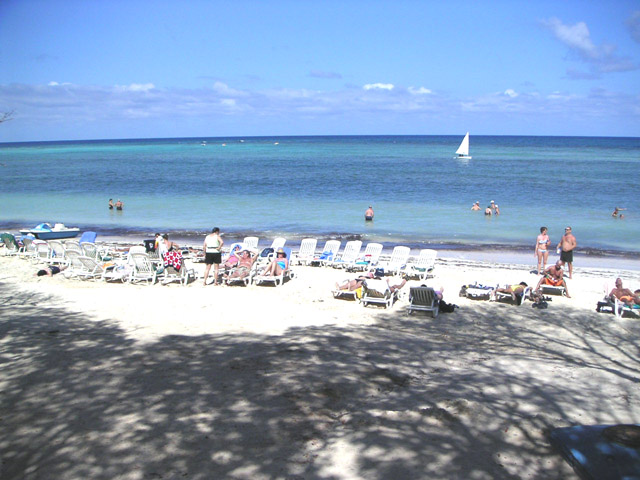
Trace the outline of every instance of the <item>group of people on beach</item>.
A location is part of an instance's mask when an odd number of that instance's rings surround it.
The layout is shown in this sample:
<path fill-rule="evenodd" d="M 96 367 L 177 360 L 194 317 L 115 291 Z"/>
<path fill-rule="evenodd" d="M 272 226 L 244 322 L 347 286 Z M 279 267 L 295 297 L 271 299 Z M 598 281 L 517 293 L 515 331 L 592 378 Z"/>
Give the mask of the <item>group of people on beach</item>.
<path fill-rule="evenodd" d="M 220 281 L 221 277 L 231 280 L 245 278 L 249 275 L 254 264 L 258 257 L 258 253 L 245 246 L 240 246 L 232 251 L 223 265 L 223 269 L 222 276 L 220 271 L 222 260 L 222 249 L 224 242 L 221 236 L 219 227 L 214 227 L 211 232 L 205 238 L 203 245 L 203 249 L 205 256 L 205 267 L 203 283 L 206 287 L 212 265 L 214 269 L 214 276 L 213 285 L 220 285 Z M 289 268 L 289 260 L 284 249 L 280 248 L 275 253 L 274 257 L 260 273 L 261 275 L 270 276 L 277 276 Z"/>

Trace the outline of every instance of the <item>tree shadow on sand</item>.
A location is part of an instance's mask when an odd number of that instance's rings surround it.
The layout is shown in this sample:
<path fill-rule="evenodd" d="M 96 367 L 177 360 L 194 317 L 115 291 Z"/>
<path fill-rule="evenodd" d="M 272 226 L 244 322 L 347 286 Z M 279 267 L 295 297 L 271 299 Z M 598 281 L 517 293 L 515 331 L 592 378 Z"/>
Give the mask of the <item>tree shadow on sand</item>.
<path fill-rule="evenodd" d="M 564 315 L 530 309 L 522 312 L 526 320 L 517 322 L 505 314 L 510 306 L 479 305 L 433 319 L 419 316 L 406 317 L 400 309 L 378 312 L 376 325 L 292 328 L 282 336 L 234 335 L 166 336 L 150 344 L 133 341 L 114 321 L 98 322 L 83 314 L 46 306 L 48 299 L 1 284 L 0 302 L 1 388 L 0 478 L 7 479 L 326 479 L 351 478 L 382 479 L 420 479 L 571 478 L 570 468 L 551 450 L 545 436 L 549 428 L 580 422 L 581 415 L 595 420 L 629 422 L 637 419 L 632 400 L 640 375 L 638 343 L 609 316 L 564 308 Z"/>

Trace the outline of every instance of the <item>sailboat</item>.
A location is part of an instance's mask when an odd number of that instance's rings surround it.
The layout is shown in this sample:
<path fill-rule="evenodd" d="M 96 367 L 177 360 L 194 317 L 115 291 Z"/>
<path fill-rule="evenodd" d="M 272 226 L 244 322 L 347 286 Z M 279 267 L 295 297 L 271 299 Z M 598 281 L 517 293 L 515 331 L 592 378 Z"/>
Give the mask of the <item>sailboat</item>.
<path fill-rule="evenodd" d="M 467 132 L 460 145 L 456 152 L 456 156 L 454 158 L 458 159 L 467 160 L 473 158 L 469 154 L 469 132 Z"/>

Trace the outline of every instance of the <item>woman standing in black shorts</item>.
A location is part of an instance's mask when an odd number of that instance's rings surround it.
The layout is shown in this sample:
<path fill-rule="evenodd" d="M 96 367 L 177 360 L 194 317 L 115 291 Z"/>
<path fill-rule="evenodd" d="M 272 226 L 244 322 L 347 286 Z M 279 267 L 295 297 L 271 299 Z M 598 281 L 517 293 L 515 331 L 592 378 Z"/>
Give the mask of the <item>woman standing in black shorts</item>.
<path fill-rule="evenodd" d="M 205 263 L 206 265 L 204 275 L 204 284 L 206 287 L 209 273 L 212 265 L 214 265 L 214 285 L 218 285 L 219 266 L 221 262 L 222 251 L 222 247 L 224 243 L 219 233 L 220 231 L 218 227 L 215 227 L 210 234 L 205 237 L 203 248 L 205 255 Z"/>

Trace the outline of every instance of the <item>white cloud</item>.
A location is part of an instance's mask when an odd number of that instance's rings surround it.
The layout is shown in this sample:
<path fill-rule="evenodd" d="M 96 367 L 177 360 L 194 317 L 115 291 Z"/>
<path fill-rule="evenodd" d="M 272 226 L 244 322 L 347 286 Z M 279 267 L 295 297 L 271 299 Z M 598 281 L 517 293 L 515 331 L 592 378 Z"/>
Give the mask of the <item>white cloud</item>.
<path fill-rule="evenodd" d="M 504 95 L 509 96 L 507 97 L 513 98 L 518 97 L 519 94 L 515 91 L 512 89 L 508 89 L 504 91 Z"/>
<path fill-rule="evenodd" d="M 116 85 L 116 89 L 121 91 L 136 92 L 146 92 L 155 88 L 155 85 L 152 83 L 140 84 L 134 83 L 127 86 Z"/>
<path fill-rule="evenodd" d="M 412 86 L 408 88 L 408 91 L 413 95 L 422 95 L 433 94 L 432 90 L 428 89 L 424 87 L 412 87 Z"/>
<path fill-rule="evenodd" d="M 375 89 L 383 90 L 387 90 L 389 91 L 394 89 L 394 85 L 392 84 L 379 83 L 375 83 L 373 84 L 367 84 L 363 86 L 364 91 L 365 90 L 377 90 Z"/>
<path fill-rule="evenodd" d="M 547 20 L 543 20 L 542 24 L 552 32 L 555 37 L 568 47 L 572 52 L 576 53 L 581 60 L 589 64 L 597 71 L 603 73 L 628 71 L 640 68 L 626 57 L 621 57 L 615 53 L 617 48 L 615 45 L 605 44 L 597 45 L 592 41 L 590 32 L 588 26 L 583 22 L 579 22 L 573 25 L 565 25 L 557 18 L 554 17 Z M 570 78 L 586 78 L 586 75 L 577 76 L 575 75 L 569 75 Z"/>

